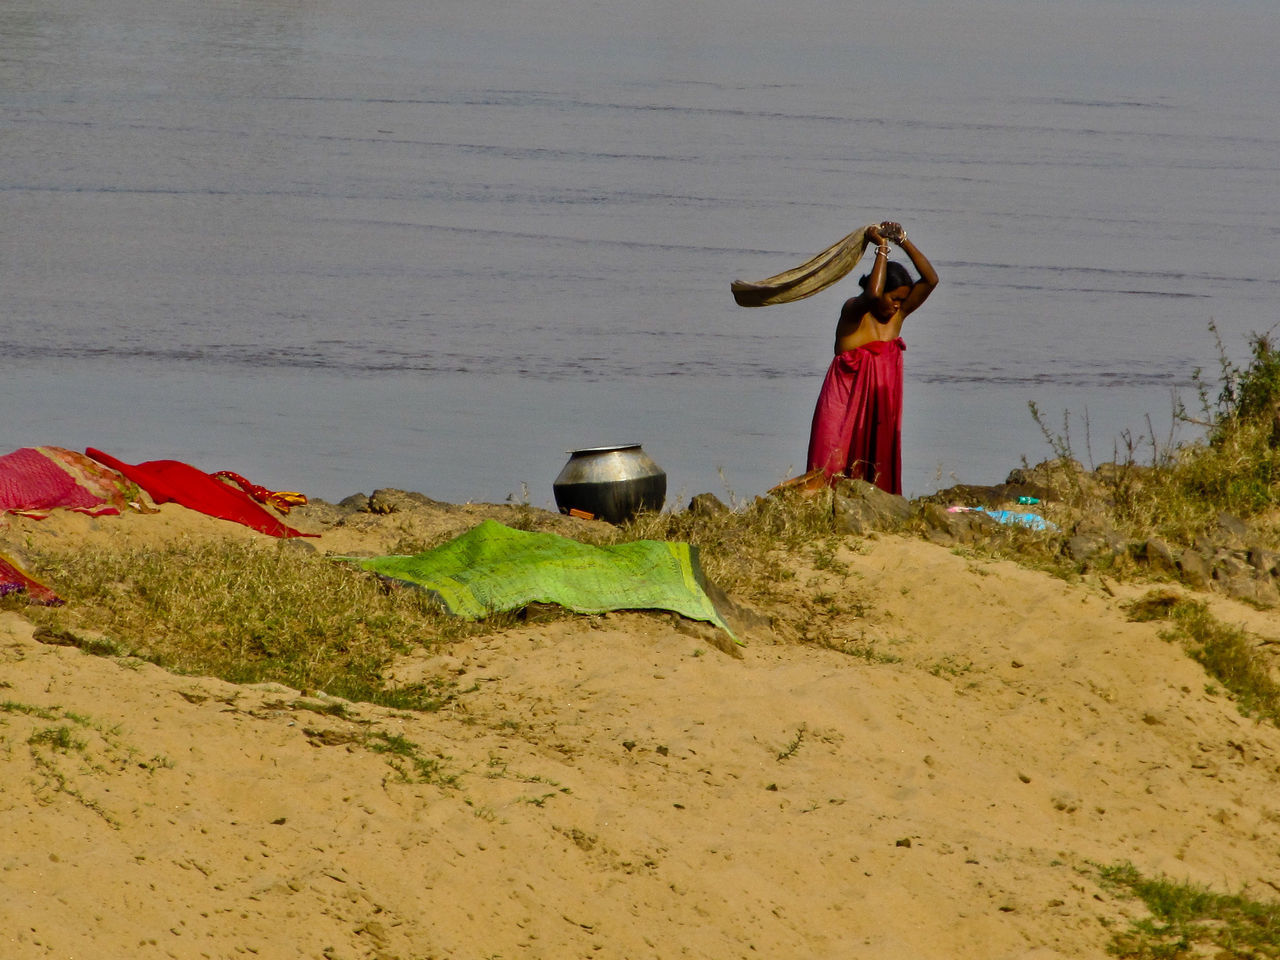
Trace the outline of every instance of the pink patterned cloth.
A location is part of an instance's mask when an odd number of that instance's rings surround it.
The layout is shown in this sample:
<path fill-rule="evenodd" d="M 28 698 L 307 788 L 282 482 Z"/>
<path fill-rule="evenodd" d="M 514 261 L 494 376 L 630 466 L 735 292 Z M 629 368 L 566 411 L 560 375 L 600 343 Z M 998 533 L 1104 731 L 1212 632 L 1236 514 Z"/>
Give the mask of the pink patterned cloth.
<path fill-rule="evenodd" d="M 815 408 L 808 455 L 808 470 L 824 470 L 832 484 L 844 476 L 864 479 L 891 493 L 901 494 L 901 438 L 904 341 L 897 338 L 890 341 L 875 341 L 837 355 L 830 364 Z"/>
<path fill-rule="evenodd" d="M 0 512 L 40 513 L 56 508 L 66 508 L 93 515 L 116 514 L 126 507 L 131 494 L 137 495 L 133 485 L 117 471 L 108 468 L 77 452 L 57 447 L 42 446 L 20 449 L 0 457 Z"/>

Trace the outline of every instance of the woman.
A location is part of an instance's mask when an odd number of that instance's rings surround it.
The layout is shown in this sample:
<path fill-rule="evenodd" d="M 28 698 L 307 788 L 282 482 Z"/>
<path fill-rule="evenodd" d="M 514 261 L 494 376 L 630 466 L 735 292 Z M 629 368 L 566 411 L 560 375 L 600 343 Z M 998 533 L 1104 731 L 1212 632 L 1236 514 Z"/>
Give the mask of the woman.
<path fill-rule="evenodd" d="M 836 330 L 834 355 L 821 390 L 814 413 L 808 455 L 808 470 L 815 476 L 819 470 L 831 485 L 844 476 L 864 479 L 891 493 L 901 494 L 902 354 L 906 347 L 900 336 L 904 320 L 928 298 L 940 279 L 927 258 L 907 237 L 900 224 L 887 221 L 866 229 L 866 235 L 876 246 L 872 271 L 860 280 L 863 292 L 844 303 Z M 913 282 L 905 266 L 888 260 L 891 240 L 905 252 L 921 277 Z"/>

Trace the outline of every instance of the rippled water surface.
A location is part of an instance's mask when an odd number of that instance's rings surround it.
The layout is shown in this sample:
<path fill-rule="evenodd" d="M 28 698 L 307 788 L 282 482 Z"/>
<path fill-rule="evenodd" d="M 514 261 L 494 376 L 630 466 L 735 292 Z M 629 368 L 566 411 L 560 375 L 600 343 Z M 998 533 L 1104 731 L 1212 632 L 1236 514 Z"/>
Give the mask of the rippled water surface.
<path fill-rule="evenodd" d="M 827 363 L 838 305 L 857 290 L 853 278 L 803 303 L 747 311 L 733 304 L 728 283 L 790 268 L 865 221 L 900 218 L 944 281 L 907 328 L 906 488 L 919 494 L 953 482 L 996 482 L 1021 461 L 1050 455 L 1027 404 L 1033 400 L 1058 430 L 1067 414 L 1078 454 L 1106 458 L 1121 433 L 1168 435 L 1173 392 L 1194 406 L 1193 369 L 1218 370 L 1211 320 L 1234 359 L 1275 322 L 1280 205 L 1279 14 L 1269 2 L 1180 3 L 982 0 L 884 5 L 796 0 L 785 18 L 729 0 L 604 5 L 570 0 L 520 2 L 19 0 L 0 7 L 0 244 L 4 281 L 1 448 L 40 443 L 101 447 L 126 460 L 175 458 L 328 498 L 395 485 L 450 500 L 524 497 L 543 505 L 569 448 L 638 441 L 667 469 L 673 502 L 703 490 L 751 496 L 802 467 L 812 405 Z"/>

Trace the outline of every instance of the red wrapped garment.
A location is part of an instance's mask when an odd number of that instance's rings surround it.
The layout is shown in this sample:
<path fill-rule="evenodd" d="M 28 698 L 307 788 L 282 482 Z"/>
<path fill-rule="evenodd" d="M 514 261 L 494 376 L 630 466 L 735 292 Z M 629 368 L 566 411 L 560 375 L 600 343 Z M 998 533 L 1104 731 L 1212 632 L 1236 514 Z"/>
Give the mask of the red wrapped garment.
<path fill-rule="evenodd" d="M 42 446 L 19 449 L 0 457 L 0 512 L 18 512 L 38 518 L 54 508 L 65 508 L 92 515 L 116 514 L 125 508 L 130 497 L 136 497 L 136 489 L 118 473 L 95 462 L 85 455 L 59 447 Z"/>
<path fill-rule="evenodd" d="M 901 438 L 904 341 L 897 338 L 889 341 L 875 341 L 835 356 L 829 367 L 814 412 L 808 456 L 808 470 L 823 470 L 832 484 L 842 476 L 864 479 L 891 493 L 901 494 Z"/>
<path fill-rule="evenodd" d="M 265 534 L 283 538 L 319 535 L 302 533 L 286 525 L 258 504 L 244 491 L 226 484 L 188 464 L 172 460 L 160 460 L 131 465 L 90 447 L 86 452 L 90 457 L 118 471 L 141 487 L 158 504 L 172 501 L 207 515 L 240 523 Z"/>

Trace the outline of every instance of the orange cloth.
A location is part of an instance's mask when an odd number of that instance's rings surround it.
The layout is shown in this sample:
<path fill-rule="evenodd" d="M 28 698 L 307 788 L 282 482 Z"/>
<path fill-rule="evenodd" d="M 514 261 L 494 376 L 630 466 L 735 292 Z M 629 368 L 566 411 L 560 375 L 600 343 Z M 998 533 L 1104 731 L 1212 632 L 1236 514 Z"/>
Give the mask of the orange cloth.
<path fill-rule="evenodd" d="M 308 499 L 304 494 L 290 491 L 271 491 L 264 487 L 252 483 L 242 476 L 231 471 L 218 471 L 211 475 L 216 479 L 229 481 L 233 483 L 259 503 L 269 504 L 280 512 L 286 515 L 294 506 L 307 505 Z"/>

